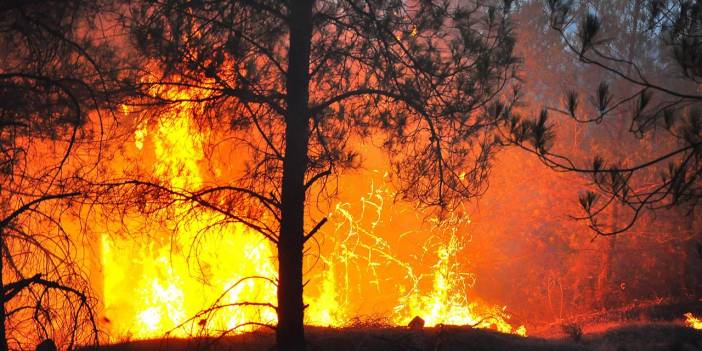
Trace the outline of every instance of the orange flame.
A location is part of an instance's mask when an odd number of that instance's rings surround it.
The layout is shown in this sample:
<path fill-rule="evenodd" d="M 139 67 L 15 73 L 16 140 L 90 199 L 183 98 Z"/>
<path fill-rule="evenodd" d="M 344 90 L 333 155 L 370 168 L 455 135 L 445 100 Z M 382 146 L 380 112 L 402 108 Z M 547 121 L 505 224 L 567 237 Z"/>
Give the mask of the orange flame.
<path fill-rule="evenodd" d="M 105 316 L 113 336 L 147 338 L 168 335 L 178 336 L 207 335 L 246 331 L 263 324 L 275 325 L 276 292 L 274 282 L 277 274 L 274 247 L 259 235 L 238 224 L 217 225 L 224 218 L 213 212 L 204 212 L 192 217 L 187 206 L 167 209 L 171 221 L 141 218 L 151 224 L 140 237 L 105 235 L 101 237 Z M 395 306 L 386 317 L 394 324 L 404 325 L 415 316 L 420 316 L 431 326 L 442 324 L 468 325 L 525 335 L 527 330 L 522 326 L 514 330 L 507 321 L 510 317 L 503 308 L 483 308 L 468 300 L 467 291 L 475 283 L 475 277 L 461 268 L 456 258 L 469 238 L 457 229 L 470 221 L 467 216 L 453 214 L 447 219 L 432 218 L 432 242 L 422 247 L 423 253 L 437 259 L 428 274 L 419 274 L 407 259 L 393 252 L 393 247 L 378 231 L 382 225 L 386 199 L 395 195 L 388 186 L 375 187 L 371 183 L 371 191 L 360 199 L 361 212 L 355 211 L 351 203 L 341 202 L 335 206 L 328 227 L 336 228 L 336 232 L 327 234 L 335 244 L 331 251 L 318 257 L 324 266 L 314 276 L 314 293 L 306 292 L 306 324 L 327 326 L 346 326 L 355 318 L 353 299 L 350 294 L 364 294 L 358 275 L 350 272 L 362 265 L 364 283 L 390 297 Z M 184 100 L 170 109 L 153 125 L 141 125 L 134 134 L 134 147 L 137 153 L 153 153 L 152 174 L 175 188 L 198 188 L 204 184 L 199 165 L 204 159 L 203 147 L 208 131 L 195 129 L 191 120 L 199 105 L 187 101 L 194 95 L 202 96 L 203 92 L 190 89 L 171 90 L 159 87 L 159 93 L 175 100 Z M 385 276 L 398 273 L 402 276 L 391 279 Z M 254 301 L 256 306 L 245 304 Z M 426 290 L 427 281 L 432 283 Z"/>
<path fill-rule="evenodd" d="M 386 199 L 394 197 L 394 192 L 386 185 L 376 186 L 371 182 L 371 190 L 360 199 L 360 210 L 354 211 L 352 203 L 342 202 L 337 204 L 330 220 L 336 226 L 335 247 L 327 256 L 322 258 L 327 270 L 322 274 L 322 293 L 317 305 L 310 303 L 310 312 L 314 313 L 326 310 L 334 311 L 334 315 L 327 315 L 327 325 L 344 325 L 354 318 L 349 290 L 357 291 L 361 295 L 374 295 L 353 282 L 353 270 L 360 266 L 364 267 L 363 279 L 377 291 L 386 294 L 396 294 L 395 306 L 390 317 L 392 324 L 405 325 L 416 316 L 421 316 L 427 326 L 446 325 L 469 325 L 480 328 L 494 328 L 500 331 L 526 336 L 526 329 L 523 325 L 515 329 L 507 322 L 510 317 L 503 308 L 485 308 L 468 300 L 467 293 L 475 282 L 475 276 L 462 270 L 457 258 L 465 242 L 470 240 L 458 230 L 471 222 L 467 216 L 453 213 L 447 218 L 431 218 L 430 237 L 434 241 L 425 243 L 423 247 L 424 254 L 436 257 L 436 262 L 428 274 L 418 274 L 411 264 L 394 252 L 389 242 L 379 232 L 385 221 L 391 220 L 385 212 L 389 212 L 385 205 Z M 383 282 L 391 280 L 387 276 L 387 270 L 397 275 L 397 267 L 402 275 L 399 283 L 381 286 Z M 424 289 L 426 280 L 432 281 L 429 289 Z M 376 171 L 385 180 L 389 174 Z M 405 238 L 413 233 L 405 232 Z M 332 273 L 337 270 L 341 273 L 336 275 Z M 356 217 L 353 212 L 359 212 Z"/>
<path fill-rule="evenodd" d="M 275 286 L 271 282 L 276 273 L 273 251 L 269 244 L 258 235 L 237 224 L 213 225 L 223 218 L 214 213 L 202 213 L 195 218 L 186 215 L 187 207 L 175 207 L 172 218 L 186 218 L 171 224 L 175 233 L 172 237 L 154 228 L 149 230 L 144 239 L 102 235 L 102 261 L 104 280 L 104 295 L 105 315 L 110 321 L 110 327 L 114 333 L 140 338 L 163 336 L 167 333 L 178 336 L 233 330 L 248 323 L 274 324 L 277 318 L 272 308 L 257 308 L 233 305 L 243 301 L 276 304 Z M 145 149 L 146 137 L 150 138 L 155 158 L 152 173 L 160 179 L 167 179 L 170 186 L 178 188 L 199 187 L 202 183 L 198 162 L 203 159 L 202 144 L 204 136 L 191 126 L 191 115 L 196 105 L 183 101 L 163 116 L 154 128 L 140 127 L 135 134 L 135 147 L 139 150 Z M 174 95 L 169 97 L 174 99 L 187 97 L 188 92 L 178 91 Z M 251 276 L 266 277 L 271 280 L 241 280 Z M 226 292 L 215 307 L 211 305 L 222 292 Z M 201 314 L 202 310 L 212 310 L 211 314 Z M 198 320 L 189 320 L 194 316 L 200 316 Z"/>

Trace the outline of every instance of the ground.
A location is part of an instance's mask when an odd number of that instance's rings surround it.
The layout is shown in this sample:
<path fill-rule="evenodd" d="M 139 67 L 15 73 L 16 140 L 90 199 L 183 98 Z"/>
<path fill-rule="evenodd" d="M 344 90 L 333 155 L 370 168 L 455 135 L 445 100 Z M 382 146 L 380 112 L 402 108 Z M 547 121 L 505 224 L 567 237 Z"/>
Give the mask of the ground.
<path fill-rule="evenodd" d="M 309 328 L 307 337 L 310 351 L 358 351 L 362 350 L 413 351 L 427 350 L 509 351 L 529 350 L 540 351 L 702 351 L 702 330 L 697 330 L 675 323 L 638 323 L 617 327 L 601 333 L 586 334 L 578 341 L 574 341 L 571 334 L 556 338 L 525 337 L 503 334 L 490 330 L 474 329 L 466 327 L 447 327 L 425 328 L 419 331 L 411 331 L 406 328 L 374 327 L 350 328 Z M 270 350 L 275 336 L 269 332 L 254 332 L 246 334 L 222 338 L 166 339 L 125 342 L 107 346 L 101 346 L 100 350 L 117 351 L 126 351 L 235 350 L 239 351 L 258 350 Z"/>

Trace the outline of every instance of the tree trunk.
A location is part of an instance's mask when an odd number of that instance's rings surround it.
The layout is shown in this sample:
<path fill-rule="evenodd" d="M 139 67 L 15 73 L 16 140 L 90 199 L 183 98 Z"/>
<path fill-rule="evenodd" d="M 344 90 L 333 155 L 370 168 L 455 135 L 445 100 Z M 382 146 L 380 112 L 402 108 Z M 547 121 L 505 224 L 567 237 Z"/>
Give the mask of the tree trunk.
<path fill-rule="evenodd" d="M 687 214 L 682 214 L 685 218 L 685 225 L 684 240 L 678 242 L 677 246 L 679 267 L 680 277 L 679 275 L 680 291 L 680 295 L 684 297 L 693 296 L 696 296 L 691 293 L 690 284 L 689 265 L 689 253 L 694 246 L 694 224 L 695 216 Z"/>
<path fill-rule="evenodd" d="M 301 351 L 305 349 L 304 329 L 303 320 L 304 314 L 302 273 L 304 236 L 305 176 L 308 161 L 307 157 L 309 138 L 309 113 L 308 109 L 309 89 L 309 62 L 312 25 L 311 23 L 313 0 L 302 0 L 290 5 L 290 45 L 288 57 L 288 71 L 286 75 L 287 105 L 285 140 L 285 153 L 283 165 L 281 208 L 281 223 L 278 246 L 279 273 L 278 282 L 278 322 L 276 338 L 278 350 Z"/>
<path fill-rule="evenodd" d="M 614 274 L 614 263 L 616 255 L 616 249 L 617 235 L 610 237 L 605 237 L 605 249 L 603 247 L 604 255 L 597 281 L 596 289 L 597 297 L 597 302 L 603 310 L 607 310 L 615 306 L 615 295 L 618 289 L 616 288 L 612 278 Z M 611 210 L 610 227 L 612 231 L 617 230 L 618 226 L 618 208 L 616 204 L 611 204 Z"/>
<path fill-rule="evenodd" d="M 4 256 L 2 250 L 0 250 L 0 298 L 0 318 L 0 351 L 8 351 L 8 344 L 6 332 L 6 314 L 4 297 L 5 295 L 5 289 L 3 275 L 3 258 Z M 0 247 L 4 247 L 5 245 L 3 236 L 4 232 L 0 229 Z"/>

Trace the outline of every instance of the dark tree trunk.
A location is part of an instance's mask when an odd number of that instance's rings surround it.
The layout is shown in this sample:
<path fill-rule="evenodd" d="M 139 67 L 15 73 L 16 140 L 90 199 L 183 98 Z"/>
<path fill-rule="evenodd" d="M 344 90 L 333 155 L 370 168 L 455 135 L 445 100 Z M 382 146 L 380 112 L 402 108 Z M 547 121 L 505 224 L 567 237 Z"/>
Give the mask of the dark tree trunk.
<path fill-rule="evenodd" d="M 610 237 L 605 237 L 606 241 L 605 244 L 606 246 L 603 250 L 605 254 L 598 278 L 596 291 L 597 291 L 597 301 L 604 310 L 607 310 L 614 307 L 616 298 L 615 294 L 618 294 L 618 286 L 613 280 L 615 265 L 616 253 L 617 235 Z M 610 227 L 612 231 L 616 230 L 618 227 L 619 215 L 617 204 L 612 204 L 611 210 Z"/>
<path fill-rule="evenodd" d="M 309 89 L 309 66 L 311 35 L 312 27 L 311 23 L 313 0 L 300 0 L 290 5 L 290 44 L 288 60 L 288 70 L 286 78 L 287 102 L 286 128 L 285 132 L 286 142 L 283 167 L 281 207 L 281 223 L 278 246 L 279 266 L 278 289 L 278 322 L 276 339 L 279 350 L 300 351 L 305 349 L 304 329 L 303 320 L 304 315 L 303 296 L 302 265 L 304 237 L 305 174 L 307 167 L 307 157 L 309 138 L 309 113 L 308 109 Z"/>
<path fill-rule="evenodd" d="M 678 243 L 676 248 L 679 253 L 679 270 L 680 274 L 679 278 L 680 286 L 680 295 L 685 297 L 690 296 L 696 296 L 691 294 L 690 279 L 691 275 L 689 273 L 690 264 L 689 260 L 690 256 L 690 251 L 694 246 L 694 225 L 695 217 L 692 215 L 682 214 L 685 218 L 685 232 L 684 230 L 685 239 L 676 243 Z"/>
<path fill-rule="evenodd" d="M 3 271 L 3 255 L 2 250 L 0 250 L 0 351 L 8 351 L 8 345 L 6 331 L 6 314 L 4 297 L 5 295 L 5 291 L 4 280 L 2 275 Z M 0 247 L 5 247 L 4 238 L 0 238 Z M 3 231 L 0 230 L 0 236 L 4 235 Z"/>

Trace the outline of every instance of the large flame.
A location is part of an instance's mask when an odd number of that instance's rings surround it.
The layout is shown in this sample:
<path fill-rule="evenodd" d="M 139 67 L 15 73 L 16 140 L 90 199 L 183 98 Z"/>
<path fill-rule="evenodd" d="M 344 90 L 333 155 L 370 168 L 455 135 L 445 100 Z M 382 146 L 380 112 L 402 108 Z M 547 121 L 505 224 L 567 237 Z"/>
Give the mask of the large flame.
<path fill-rule="evenodd" d="M 331 219 L 336 230 L 332 237 L 336 244 L 322 260 L 328 265 L 322 275 L 322 292 L 317 305 L 311 304 L 311 313 L 325 313 L 327 303 L 331 302 L 335 306 L 333 315 L 325 314 L 331 325 L 344 325 L 355 319 L 352 292 L 362 296 L 373 296 L 378 293 L 392 296 L 393 310 L 388 312 L 388 321 L 395 325 L 407 325 L 416 316 L 422 317 L 426 326 L 449 325 L 467 325 L 480 328 L 493 328 L 502 332 L 527 335 L 524 325 L 514 330 L 507 320 L 511 317 L 505 311 L 505 307 L 486 308 L 468 300 L 468 291 L 475 283 L 476 277 L 464 269 L 458 258 L 470 236 L 462 232 L 471 221 L 466 214 L 452 213 L 443 218 L 431 217 L 425 227 L 405 230 L 400 236 L 401 240 L 410 241 L 420 236 L 428 239 L 420 245 L 420 255 L 434 261 L 426 265 L 429 269 L 421 274 L 423 267 L 415 267 L 383 235 L 383 231 L 395 226 L 396 222 L 407 222 L 408 209 L 388 201 L 396 195 L 386 181 L 388 173 L 377 171 L 381 176 L 377 184 L 371 180 L 370 191 L 358 200 L 357 211 L 350 202 L 338 202 Z M 361 282 L 366 282 L 368 286 L 363 287 Z"/>
<path fill-rule="evenodd" d="M 250 323 L 273 324 L 277 317 L 271 307 L 238 305 L 244 303 L 275 304 L 276 296 L 273 280 L 276 273 L 272 248 L 262 237 L 238 224 L 215 225 L 222 218 L 213 212 L 201 213 L 194 217 L 184 213 L 190 209 L 184 206 L 174 208 L 171 217 L 176 219 L 171 223 L 174 235 L 166 234 L 157 221 L 141 238 L 131 236 L 119 237 L 102 235 L 102 260 L 104 280 L 104 296 L 105 314 L 114 333 L 140 338 L 162 336 L 167 333 L 179 336 L 235 330 Z M 170 186 L 178 188 L 198 188 L 203 182 L 198 164 L 204 157 L 202 149 L 203 135 L 191 125 L 191 116 L 196 104 L 181 102 L 160 119 L 156 126 L 139 128 L 135 135 L 135 146 L 139 151 L 151 144 L 155 157 L 152 173 L 159 178 L 167 180 Z M 174 95 L 168 97 L 175 99 L 188 97 L 186 91 L 173 91 Z M 147 135 L 151 142 L 146 144 Z"/>
<path fill-rule="evenodd" d="M 274 247 L 260 235 L 239 224 L 217 224 L 223 219 L 220 214 L 205 212 L 192 216 L 190 208 L 184 205 L 167 210 L 169 220 L 142 217 L 139 236 L 104 233 L 102 237 L 102 262 L 104 281 L 104 314 L 111 334 L 116 337 L 147 338 L 165 336 L 212 335 L 244 331 L 263 325 L 274 325 L 276 321 L 274 306 L 276 302 L 276 267 Z M 485 327 L 525 335 L 524 326 L 513 331 L 503 307 L 483 308 L 468 300 L 468 289 L 475 283 L 475 277 L 464 270 L 456 258 L 469 238 L 458 229 L 470 222 L 466 215 L 453 214 L 446 218 L 432 218 L 427 232 L 430 239 L 421 248 L 422 254 L 434 260 L 423 274 L 384 238 L 383 216 L 388 210 L 384 204 L 394 194 L 387 184 L 377 186 L 371 183 L 371 189 L 357 204 L 350 201 L 338 203 L 332 207 L 331 219 L 324 234 L 333 245 L 320 245 L 318 264 L 311 267 L 313 283 L 306 293 L 306 324 L 326 326 L 343 326 L 352 324 L 360 307 L 355 301 L 374 294 L 389 299 L 389 309 L 381 312 L 389 324 L 404 325 L 415 316 L 423 318 L 429 326 L 445 324 Z M 156 123 L 140 126 L 134 136 L 134 149 L 136 153 L 153 154 L 152 174 L 175 188 L 197 188 L 204 184 L 200 166 L 204 161 L 203 147 L 208 131 L 193 127 L 192 116 L 198 107 L 187 98 L 203 93 L 180 88 L 158 92 L 181 102 L 167 110 Z"/>

